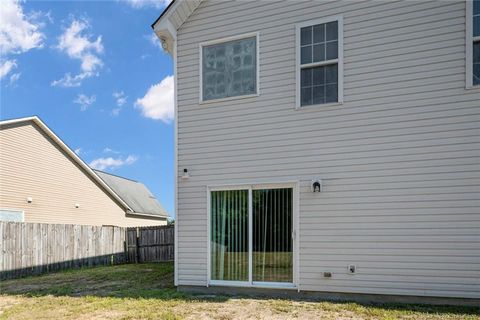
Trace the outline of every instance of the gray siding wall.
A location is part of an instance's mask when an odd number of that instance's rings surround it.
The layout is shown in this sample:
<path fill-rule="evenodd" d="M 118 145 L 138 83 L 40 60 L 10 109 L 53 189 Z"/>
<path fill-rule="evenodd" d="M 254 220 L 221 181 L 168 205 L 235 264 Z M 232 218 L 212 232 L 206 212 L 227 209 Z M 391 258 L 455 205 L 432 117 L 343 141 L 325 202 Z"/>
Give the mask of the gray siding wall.
<path fill-rule="evenodd" d="M 480 89 L 465 90 L 465 2 L 457 1 L 331 2 L 250 2 L 204 1 L 178 31 L 178 176 L 187 167 L 192 177 L 178 182 L 178 285 L 207 285 L 207 185 L 246 183 L 268 180 L 300 180 L 300 260 L 300 290 L 463 297 L 480 297 Z M 320 106 L 295 111 L 295 23 L 340 14 L 344 16 L 344 105 L 324 107 Z M 199 42 L 256 31 L 260 32 L 260 97 L 199 105 Z M 313 194 L 310 190 L 310 180 L 315 177 L 323 177 L 325 192 Z M 357 275 L 347 275 L 347 264 L 357 265 Z M 324 270 L 334 273 L 331 279 L 322 278 Z"/>

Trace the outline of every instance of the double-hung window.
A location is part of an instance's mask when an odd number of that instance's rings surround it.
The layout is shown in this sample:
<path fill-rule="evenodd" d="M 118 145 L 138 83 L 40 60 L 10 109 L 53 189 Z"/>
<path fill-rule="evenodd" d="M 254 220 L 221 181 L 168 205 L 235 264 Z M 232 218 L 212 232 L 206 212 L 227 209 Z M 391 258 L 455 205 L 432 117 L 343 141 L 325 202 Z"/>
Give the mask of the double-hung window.
<path fill-rule="evenodd" d="M 201 63 L 200 84 L 200 102 L 237 97 L 246 97 L 258 94 L 258 33 L 250 34 L 213 41 L 200 44 L 200 59 Z"/>
<path fill-rule="evenodd" d="M 467 48 L 466 53 L 467 76 L 466 80 L 467 88 L 475 86 L 480 86 L 480 0 L 466 0 L 467 9 L 466 14 L 466 21 L 467 25 L 466 32 L 467 39 L 466 44 Z"/>
<path fill-rule="evenodd" d="M 343 102 L 343 21 L 341 16 L 329 18 L 302 23 L 297 25 L 296 35 L 297 69 L 297 83 L 296 106 L 300 107 L 312 105 L 320 105 Z"/>

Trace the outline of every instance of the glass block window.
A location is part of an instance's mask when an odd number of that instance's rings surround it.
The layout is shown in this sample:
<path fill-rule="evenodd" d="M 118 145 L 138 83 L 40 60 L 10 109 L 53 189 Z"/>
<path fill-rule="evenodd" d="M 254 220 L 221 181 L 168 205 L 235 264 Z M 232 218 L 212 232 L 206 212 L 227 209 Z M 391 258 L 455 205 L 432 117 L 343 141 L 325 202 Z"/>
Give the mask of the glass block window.
<path fill-rule="evenodd" d="M 329 22 L 305 26 L 301 27 L 299 32 L 300 40 L 300 106 L 316 105 L 330 103 L 334 103 L 339 101 L 338 69 L 339 59 L 339 21 L 335 20 Z"/>
<path fill-rule="evenodd" d="M 480 85 L 480 0 L 474 0 L 473 3 L 473 26 L 472 30 L 473 34 L 473 65 L 472 63 L 473 71 L 473 85 Z"/>
<path fill-rule="evenodd" d="M 257 85 L 256 36 L 212 45 L 202 46 L 202 101 L 231 97 L 253 94 L 257 93 Z"/>

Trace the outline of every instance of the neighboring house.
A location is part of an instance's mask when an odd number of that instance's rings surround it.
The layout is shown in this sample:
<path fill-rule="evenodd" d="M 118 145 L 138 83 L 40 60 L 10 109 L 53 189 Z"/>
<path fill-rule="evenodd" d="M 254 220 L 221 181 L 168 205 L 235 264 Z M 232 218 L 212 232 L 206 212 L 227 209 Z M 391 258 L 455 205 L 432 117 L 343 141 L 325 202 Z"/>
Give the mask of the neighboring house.
<path fill-rule="evenodd" d="M 210 287 L 280 288 L 301 291 L 469 298 L 480 298 L 480 60 L 480 1 L 463 1 L 196 1 L 174 0 L 152 26 L 175 62 L 176 176 L 176 245 L 175 284 L 189 290 Z"/>
<path fill-rule="evenodd" d="M 134 182 L 128 183 L 122 178 L 112 179 L 109 174 L 95 172 L 86 164 L 51 130 L 37 117 L 0 121 L 0 220 L 7 221 L 91 225 L 140 226 L 165 225 L 167 217 L 165 212 L 142 184 Z"/>

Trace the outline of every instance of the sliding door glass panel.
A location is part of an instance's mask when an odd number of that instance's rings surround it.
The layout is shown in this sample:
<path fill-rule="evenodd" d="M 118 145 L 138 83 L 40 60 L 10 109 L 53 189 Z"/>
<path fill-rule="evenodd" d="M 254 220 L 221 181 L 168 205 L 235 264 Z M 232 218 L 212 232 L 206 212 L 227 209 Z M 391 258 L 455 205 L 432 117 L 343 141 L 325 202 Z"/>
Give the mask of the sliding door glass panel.
<path fill-rule="evenodd" d="M 293 191 L 290 187 L 280 189 L 271 189 L 253 190 L 252 196 L 253 216 L 253 282 L 280 282 L 293 283 L 293 243 L 292 239 L 293 209 L 293 205 L 292 201 Z"/>
<path fill-rule="evenodd" d="M 236 281 L 248 281 L 249 260 L 248 253 L 248 215 L 249 211 L 248 198 L 248 190 L 231 190 L 227 191 L 211 191 L 211 280 Z"/>

